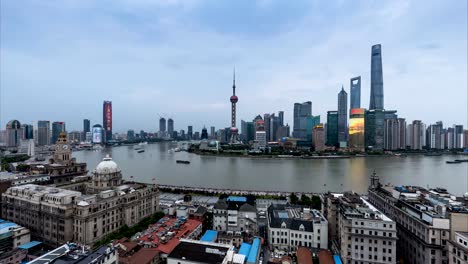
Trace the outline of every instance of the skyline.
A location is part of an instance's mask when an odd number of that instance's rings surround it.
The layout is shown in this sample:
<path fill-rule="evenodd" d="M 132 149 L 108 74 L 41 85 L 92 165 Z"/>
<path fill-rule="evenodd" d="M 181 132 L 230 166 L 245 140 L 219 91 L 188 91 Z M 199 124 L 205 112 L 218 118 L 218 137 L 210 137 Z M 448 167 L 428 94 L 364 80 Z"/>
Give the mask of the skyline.
<path fill-rule="evenodd" d="M 2 1 L 1 9 L 0 70 L 0 126 L 4 127 L 9 120 L 18 119 L 22 124 L 45 120 L 67 122 L 67 130 L 82 130 L 83 118 L 91 119 L 91 125 L 102 124 L 101 102 L 109 99 L 113 105 L 113 131 L 124 132 L 128 129 L 158 131 L 159 114 L 173 118 L 177 131 L 193 124 L 195 132 L 204 126 L 220 128 L 230 127 L 230 103 L 227 99 L 232 93 L 232 66 L 236 66 L 236 92 L 242 99 L 237 106 L 237 128 L 242 120 L 251 120 L 258 114 L 285 111 L 285 122 L 292 127 L 293 103 L 312 101 L 312 114 L 321 116 L 321 123 L 326 122 L 326 111 L 338 110 L 336 97 L 342 85 L 350 96 L 350 78 L 361 76 L 361 107 L 369 107 L 371 46 L 382 43 L 383 83 L 386 109 L 398 109 L 398 115 L 410 121 L 417 119 L 429 124 L 442 120 L 446 126 L 462 124 L 467 128 L 466 113 L 467 31 L 466 2 L 454 1 L 450 4 L 436 2 L 432 5 L 403 1 L 370 4 L 366 2 L 325 4 L 306 1 L 290 6 L 268 1 L 229 3 L 208 3 L 201 1 L 115 1 L 104 10 L 102 2 L 70 1 L 50 3 L 29 3 L 24 8 L 13 1 Z M 280 10 L 284 11 L 278 16 L 271 16 Z"/>

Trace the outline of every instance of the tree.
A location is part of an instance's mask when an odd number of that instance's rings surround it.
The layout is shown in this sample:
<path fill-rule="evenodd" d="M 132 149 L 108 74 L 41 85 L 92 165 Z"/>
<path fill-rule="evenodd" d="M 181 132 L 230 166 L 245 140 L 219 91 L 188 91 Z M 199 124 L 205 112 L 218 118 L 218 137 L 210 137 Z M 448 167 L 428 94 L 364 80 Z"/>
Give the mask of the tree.
<path fill-rule="evenodd" d="M 296 195 L 295 193 L 291 193 L 289 197 L 291 205 L 292 204 L 298 204 L 299 199 Z"/>

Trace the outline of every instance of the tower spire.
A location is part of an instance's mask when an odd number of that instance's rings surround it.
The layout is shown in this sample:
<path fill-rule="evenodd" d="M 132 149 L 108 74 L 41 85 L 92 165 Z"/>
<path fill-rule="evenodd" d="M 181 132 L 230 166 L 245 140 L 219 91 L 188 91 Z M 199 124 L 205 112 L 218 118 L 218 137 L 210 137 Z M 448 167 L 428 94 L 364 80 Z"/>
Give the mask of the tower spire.
<path fill-rule="evenodd" d="M 234 65 L 233 72 L 233 95 L 235 95 L 235 87 L 236 89 L 235 80 L 235 67 Z"/>

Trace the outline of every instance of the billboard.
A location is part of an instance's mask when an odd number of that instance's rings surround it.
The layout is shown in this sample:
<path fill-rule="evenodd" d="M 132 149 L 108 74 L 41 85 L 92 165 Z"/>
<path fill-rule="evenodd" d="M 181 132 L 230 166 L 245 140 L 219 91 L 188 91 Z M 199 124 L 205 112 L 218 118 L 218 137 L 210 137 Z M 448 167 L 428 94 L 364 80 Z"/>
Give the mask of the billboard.
<path fill-rule="evenodd" d="M 92 136 L 93 138 L 92 142 L 94 143 L 101 144 L 102 142 L 102 136 L 103 132 L 101 127 L 93 127 L 92 132 Z"/>

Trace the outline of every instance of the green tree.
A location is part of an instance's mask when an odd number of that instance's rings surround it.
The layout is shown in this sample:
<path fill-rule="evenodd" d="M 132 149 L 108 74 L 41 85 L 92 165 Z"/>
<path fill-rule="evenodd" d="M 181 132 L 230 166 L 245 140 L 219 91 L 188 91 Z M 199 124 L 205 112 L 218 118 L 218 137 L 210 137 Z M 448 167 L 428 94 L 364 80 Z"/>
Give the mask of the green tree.
<path fill-rule="evenodd" d="M 292 204 L 298 204 L 299 199 L 296 195 L 295 193 L 291 193 L 289 197 L 291 205 Z"/>

